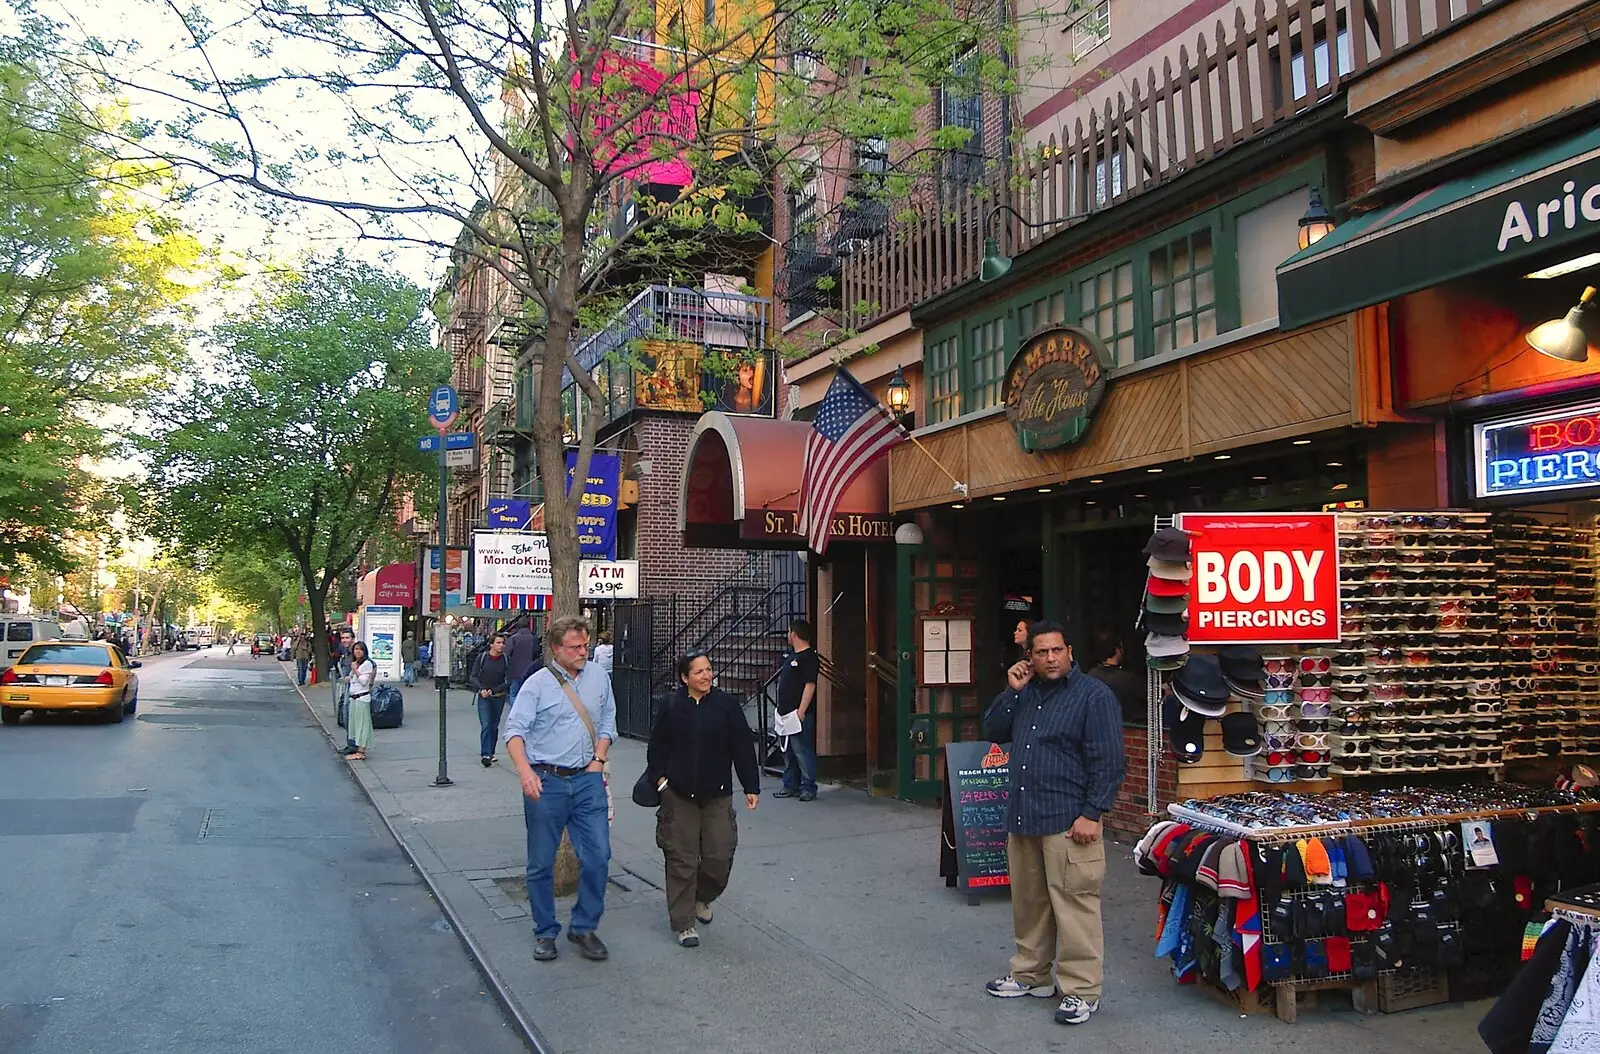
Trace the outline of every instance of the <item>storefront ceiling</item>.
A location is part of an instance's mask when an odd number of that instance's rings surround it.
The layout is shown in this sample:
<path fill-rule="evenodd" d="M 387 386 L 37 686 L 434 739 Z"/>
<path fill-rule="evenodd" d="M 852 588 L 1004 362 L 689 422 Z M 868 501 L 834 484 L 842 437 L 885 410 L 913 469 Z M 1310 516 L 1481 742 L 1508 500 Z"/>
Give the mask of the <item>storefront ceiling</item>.
<path fill-rule="evenodd" d="M 1278 268 L 1279 316 L 1283 329 L 1300 327 L 1505 264 L 1548 258 L 1553 251 L 1593 240 L 1600 232 L 1600 126 L 1496 166 L 1440 185 L 1342 224 L 1318 243 L 1292 257 Z"/>

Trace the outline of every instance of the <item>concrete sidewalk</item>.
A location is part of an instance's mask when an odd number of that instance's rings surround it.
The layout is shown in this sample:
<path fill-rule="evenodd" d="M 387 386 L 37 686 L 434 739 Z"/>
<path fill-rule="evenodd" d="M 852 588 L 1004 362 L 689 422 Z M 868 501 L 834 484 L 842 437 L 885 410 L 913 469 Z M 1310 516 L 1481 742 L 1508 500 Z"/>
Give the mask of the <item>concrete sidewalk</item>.
<path fill-rule="evenodd" d="M 1487 1005 L 1451 1005 L 1371 1018 L 1345 1012 L 1304 1013 L 1293 1027 L 1264 1016 L 1244 1019 L 1207 995 L 1173 983 L 1165 961 L 1151 955 L 1157 884 L 1137 874 L 1125 846 L 1111 846 L 1105 893 L 1107 981 L 1102 1011 L 1078 1029 L 1053 1024 L 1054 1000 L 997 1000 L 982 992 L 982 983 L 1004 972 L 1011 949 L 1009 901 L 1001 895 L 970 907 L 938 877 L 939 814 L 933 809 L 826 786 L 813 804 L 765 797 L 754 814 L 739 809 L 740 843 L 731 883 L 697 949 L 680 949 L 668 929 L 653 811 L 634 807 L 627 795 L 644 762 L 644 744 L 623 740 L 612 751 L 617 811 L 613 834 L 612 881 L 600 933 L 612 951 L 608 963 L 587 963 L 565 939 L 555 963 L 535 963 L 523 884 L 524 838 L 519 785 L 505 757 L 489 770 L 478 764 L 476 715 L 467 691 L 449 692 L 449 770 L 455 786 L 434 789 L 438 739 L 436 690 L 421 685 L 408 689 L 405 727 L 377 732 L 368 760 L 348 765 L 461 926 L 470 949 L 551 1051 L 618 1054 L 652 1051 L 703 1054 L 926 1054 L 931 1050 L 1015 1054 L 1020 1051 L 1181 1051 L 1185 1054 L 1278 1054 L 1286 1043 L 1360 1052 L 1460 1052 L 1482 1048 L 1474 1029 Z M 305 689 L 310 708 L 342 746 L 328 686 Z M 563 900 L 557 908 L 564 925 L 572 903 Z"/>

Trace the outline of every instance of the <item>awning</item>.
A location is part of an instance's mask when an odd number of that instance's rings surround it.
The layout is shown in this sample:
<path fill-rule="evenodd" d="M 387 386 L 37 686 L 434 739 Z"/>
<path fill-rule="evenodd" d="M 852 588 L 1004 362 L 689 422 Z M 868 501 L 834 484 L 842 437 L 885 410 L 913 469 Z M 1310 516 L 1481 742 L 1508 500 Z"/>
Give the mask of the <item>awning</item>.
<path fill-rule="evenodd" d="M 776 420 L 709 412 L 701 416 L 691 436 L 681 485 L 679 523 L 685 547 L 804 549 L 806 544 L 795 529 L 804 451 L 811 426 L 807 422 Z M 833 540 L 893 542 L 894 528 L 888 505 L 888 459 L 884 457 L 864 471 L 843 494 L 835 515 Z"/>
<path fill-rule="evenodd" d="M 1595 128 L 1477 173 L 1459 178 L 1349 221 L 1277 268 L 1280 327 L 1293 329 L 1504 264 L 1548 258 L 1557 250 L 1600 236 L 1600 128 Z"/>
<path fill-rule="evenodd" d="M 359 580 L 357 588 L 358 602 L 363 605 L 396 605 L 409 608 L 415 606 L 417 572 L 414 563 L 390 563 L 369 572 Z"/>

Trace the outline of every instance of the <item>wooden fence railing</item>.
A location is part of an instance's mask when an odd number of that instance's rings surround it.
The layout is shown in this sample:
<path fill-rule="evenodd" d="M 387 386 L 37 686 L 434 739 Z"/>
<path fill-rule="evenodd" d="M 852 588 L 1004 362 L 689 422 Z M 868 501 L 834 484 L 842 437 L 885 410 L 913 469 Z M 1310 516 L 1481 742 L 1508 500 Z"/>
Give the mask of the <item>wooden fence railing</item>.
<path fill-rule="evenodd" d="M 1070 223 L 1157 187 L 1303 114 L 1340 92 L 1350 80 L 1478 11 L 1495 0 L 1254 0 L 1253 13 L 1244 2 L 1189 45 L 1143 70 L 1091 90 L 1069 108 L 1059 130 L 1026 152 L 1009 173 L 997 165 L 995 175 L 981 184 L 955 188 L 921 180 L 885 232 L 842 261 L 842 301 L 850 325 L 860 328 L 976 279 L 983 254 L 984 218 L 998 203 L 1013 206 L 1026 222 L 1046 225 L 1028 228 L 1003 211 L 992 226 L 1003 250 L 1013 257 L 1062 231 Z"/>

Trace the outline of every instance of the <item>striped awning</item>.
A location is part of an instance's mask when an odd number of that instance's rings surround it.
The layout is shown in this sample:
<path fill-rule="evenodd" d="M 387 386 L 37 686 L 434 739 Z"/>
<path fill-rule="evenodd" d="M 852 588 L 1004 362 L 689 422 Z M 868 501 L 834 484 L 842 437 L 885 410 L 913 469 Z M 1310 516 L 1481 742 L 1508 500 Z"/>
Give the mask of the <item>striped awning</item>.
<path fill-rule="evenodd" d="M 493 611 L 547 611 L 553 608 L 553 596 L 546 594 L 474 594 L 474 603 L 479 609 Z"/>

